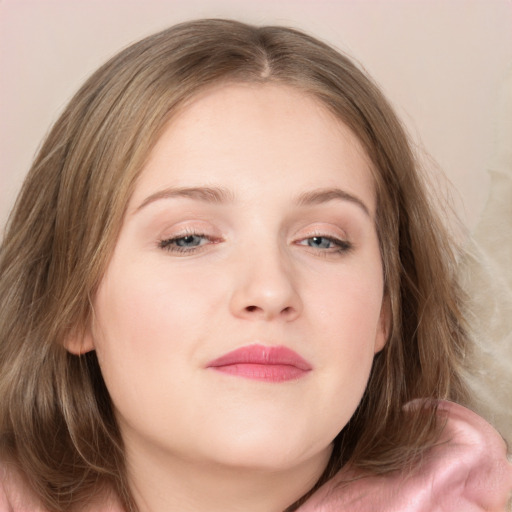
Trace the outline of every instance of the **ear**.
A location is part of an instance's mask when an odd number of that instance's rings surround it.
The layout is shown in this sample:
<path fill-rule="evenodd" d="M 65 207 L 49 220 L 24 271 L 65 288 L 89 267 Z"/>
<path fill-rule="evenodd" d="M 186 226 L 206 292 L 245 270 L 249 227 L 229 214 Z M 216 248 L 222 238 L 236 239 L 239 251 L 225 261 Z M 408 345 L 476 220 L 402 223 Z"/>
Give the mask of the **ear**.
<path fill-rule="evenodd" d="M 381 309 L 377 330 L 374 348 L 374 352 L 375 354 L 382 350 L 386 344 L 391 330 L 391 304 L 389 296 L 385 295 L 383 299 Z"/>
<path fill-rule="evenodd" d="M 95 349 L 93 337 L 89 328 L 85 328 L 79 329 L 77 328 L 70 331 L 63 343 L 63 345 L 66 349 L 66 350 L 72 354 L 80 356 Z"/>

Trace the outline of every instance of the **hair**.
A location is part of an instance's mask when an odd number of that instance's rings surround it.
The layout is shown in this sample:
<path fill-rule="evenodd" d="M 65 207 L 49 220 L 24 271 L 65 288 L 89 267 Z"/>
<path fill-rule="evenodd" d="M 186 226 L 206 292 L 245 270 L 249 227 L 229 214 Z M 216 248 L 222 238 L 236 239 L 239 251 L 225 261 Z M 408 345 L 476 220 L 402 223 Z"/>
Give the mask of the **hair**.
<path fill-rule="evenodd" d="M 391 329 L 386 347 L 375 356 L 366 392 L 354 416 L 334 441 L 333 455 L 318 486 L 348 462 L 372 472 L 387 472 L 402 467 L 437 440 L 436 399 L 465 400 L 465 388 L 461 375 L 467 338 L 460 291 L 455 278 L 456 253 L 436 207 L 432 205 L 403 127 L 379 88 L 349 59 L 326 44 L 299 31 L 282 27 L 256 27 L 229 20 L 200 20 L 177 25 L 126 48 L 95 72 L 77 93 L 52 128 L 35 159 L 10 218 L 0 253 L 0 433 L 3 453 L 13 459 L 45 507 L 54 512 L 74 509 L 103 488 L 113 488 L 128 511 L 136 510 L 127 482 L 122 440 L 94 351 L 76 356 L 65 350 L 63 341 L 86 330 L 92 312 L 92 300 L 113 251 L 129 198 L 151 149 L 174 114 L 208 86 L 229 83 L 281 84 L 301 90 L 323 104 L 359 138 L 372 162 L 377 199 L 376 225 L 382 256 L 386 299 L 391 306 Z M 403 407 L 416 398 L 428 399 L 418 408 Z"/>

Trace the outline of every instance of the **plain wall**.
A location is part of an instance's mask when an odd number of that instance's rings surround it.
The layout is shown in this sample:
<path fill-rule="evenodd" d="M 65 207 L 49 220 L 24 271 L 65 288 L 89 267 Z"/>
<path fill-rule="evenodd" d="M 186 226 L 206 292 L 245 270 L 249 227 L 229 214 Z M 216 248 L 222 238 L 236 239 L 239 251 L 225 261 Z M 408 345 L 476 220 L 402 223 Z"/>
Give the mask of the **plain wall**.
<path fill-rule="evenodd" d="M 497 94 L 507 70 L 512 62 L 512 2 L 508 0 L 286 0 L 278 1 L 192 0 L 0 0 L 0 232 L 3 227 L 25 174 L 43 137 L 66 103 L 88 75 L 113 54 L 130 43 L 177 22 L 200 17 L 227 17 L 258 24 L 282 24 L 304 29 L 345 51 L 360 61 L 381 86 L 398 111 L 420 149 L 425 148 L 437 165 L 425 159 L 431 168 L 442 168 L 454 185 L 454 201 L 456 209 L 469 226 L 474 225 L 484 205 L 489 183 L 486 170 L 492 157 Z"/>

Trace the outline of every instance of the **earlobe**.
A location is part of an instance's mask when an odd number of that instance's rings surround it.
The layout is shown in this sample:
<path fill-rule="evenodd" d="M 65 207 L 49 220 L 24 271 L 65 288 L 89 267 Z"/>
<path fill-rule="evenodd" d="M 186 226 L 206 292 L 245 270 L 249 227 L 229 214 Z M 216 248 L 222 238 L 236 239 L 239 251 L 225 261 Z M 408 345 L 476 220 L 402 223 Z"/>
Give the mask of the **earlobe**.
<path fill-rule="evenodd" d="M 374 351 L 375 354 L 382 350 L 386 344 L 388 340 L 390 334 L 391 328 L 391 305 L 389 297 L 385 296 L 383 299 L 381 309 L 377 331 L 375 342 Z"/>
<path fill-rule="evenodd" d="M 75 355 L 82 355 L 95 349 L 94 341 L 91 333 L 89 329 L 75 329 L 71 332 L 70 332 L 64 341 L 63 344 L 67 351 Z"/>

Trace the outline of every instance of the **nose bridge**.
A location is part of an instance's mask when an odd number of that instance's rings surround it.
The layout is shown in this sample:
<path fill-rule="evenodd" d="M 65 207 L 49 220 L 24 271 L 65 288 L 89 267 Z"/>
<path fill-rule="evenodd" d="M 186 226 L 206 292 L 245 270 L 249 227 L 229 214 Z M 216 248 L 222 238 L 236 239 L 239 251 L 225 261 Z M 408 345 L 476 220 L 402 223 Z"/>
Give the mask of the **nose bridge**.
<path fill-rule="evenodd" d="M 281 247 L 278 242 L 269 241 L 265 243 L 253 241 L 238 257 L 237 271 L 234 276 L 235 280 L 231 303 L 232 312 L 236 315 L 245 317 L 271 319 L 279 316 L 289 320 L 293 319 L 301 313 L 302 303 L 298 289 L 297 274 L 293 268 L 293 264 L 286 248 Z"/>

